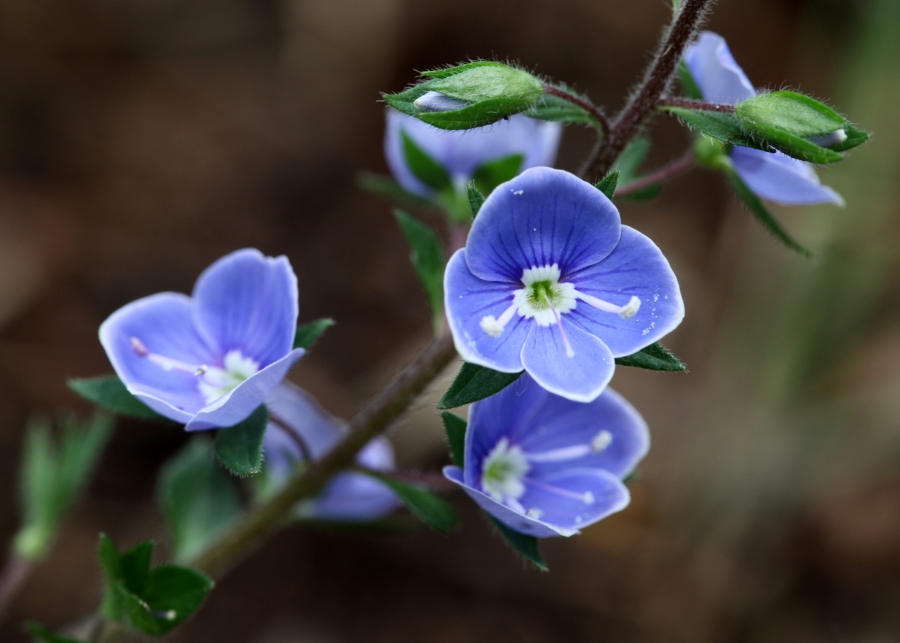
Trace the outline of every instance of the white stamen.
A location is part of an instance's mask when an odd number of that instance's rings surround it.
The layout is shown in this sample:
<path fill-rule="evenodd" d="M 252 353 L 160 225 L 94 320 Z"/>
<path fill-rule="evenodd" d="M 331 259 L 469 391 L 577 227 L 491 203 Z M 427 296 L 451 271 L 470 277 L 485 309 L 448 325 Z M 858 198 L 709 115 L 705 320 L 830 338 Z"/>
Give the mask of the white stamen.
<path fill-rule="evenodd" d="M 138 357 L 147 359 L 167 371 L 177 371 L 198 376 L 203 375 L 206 371 L 206 366 L 198 366 L 150 352 L 144 343 L 138 337 L 130 337 L 130 344 L 132 349 Z"/>
<path fill-rule="evenodd" d="M 561 321 L 560 315 L 545 292 L 544 294 L 544 298 L 551 310 L 552 310 L 566 350 L 567 357 L 571 358 L 575 356 L 575 354 L 568 339 L 567 335 Z"/>
<path fill-rule="evenodd" d="M 619 314 L 622 319 L 627 319 L 635 315 L 641 307 L 641 301 L 637 296 L 632 296 L 628 303 L 623 306 L 618 306 L 605 301 L 593 296 L 582 293 L 576 290 L 574 295 L 579 299 L 599 310 L 606 312 Z"/>
<path fill-rule="evenodd" d="M 592 440 L 590 446 L 591 451 L 598 453 L 606 449 L 611 444 L 613 437 L 609 431 L 601 430 Z"/>
<path fill-rule="evenodd" d="M 586 504 L 590 504 L 594 502 L 596 500 L 595 499 L 594 495 L 590 492 L 585 492 L 582 497 L 582 499 Z"/>
<path fill-rule="evenodd" d="M 539 520 L 543 515 L 543 511 L 537 508 L 531 508 L 526 512 L 526 516 L 535 520 Z"/>
<path fill-rule="evenodd" d="M 632 296 L 628 303 L 624 306 L 623 306 L 619 312 L 619 316 L 623 319 L 628 319 L 634 316 L 639 311 L 641 304 L 641 300 L 636 296 Z"/>
<path fill-rule="evenodd" d="M 534 462 L 559 462 L 584 457 L 592 452 L 592 446 L 581 444 L 547 451 L 538 453 L 527 453 L 526 455 L 529 461 Z"/>
<path fill-rule="evenodd" d="M 517 307 L 514 303 L 502 313 L 500 318 L 497 319 L 491 315 L 486 316 L 481 320 L 480 325 L 481 329 L 487 334 L 492 337 L 499 337 L 505 326 L 511 319 L 515 313 Z"/>

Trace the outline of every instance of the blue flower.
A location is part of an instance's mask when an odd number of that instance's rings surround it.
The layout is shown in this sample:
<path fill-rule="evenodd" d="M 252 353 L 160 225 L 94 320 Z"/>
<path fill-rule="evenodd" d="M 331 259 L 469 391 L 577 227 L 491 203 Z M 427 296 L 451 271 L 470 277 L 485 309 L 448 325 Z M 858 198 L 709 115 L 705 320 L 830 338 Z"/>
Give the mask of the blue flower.
<path fill-rule="evenodd" d="M 460 486 L 483 509 L 512 529 L 535 537 L 570 536 L 587 526 L 626 507 L 631 499 L 622 480 L 648 452 L 650 439 L 645 421 L 630 404 L 610 388 L 589 404 L 576 403 L 551 394 L 525 376 L 496 395 L 471 405 L 465 441 L 464 469 L 454 466 L 444 467 L 445 476 Z"/>
<path fill-rule="evenodd" d="M 792 158 L 780 152 L 769 153 L 759 150 L 735 145 L 730 152 L 730 158 L 735 171 L 751 190 L 760 197 L 785 205 L 798 205 L 828 202 L 844 205 L 842 197 L 829 187 L 821 185 L 815 172 L 809 164 Z M 685 53 L 685 61 L 705 101 L 722 104 L 735 104 L 753 97 L 757 92 L 743 71 L 737 64 L 723 38 L 715 33 L 704 31 Z"/>
<path fill-rule="evenodd" d="M 243 249 L 221 258 L 204 271 L 196 282 L 193 296 L 167 292 L 140 299 L 116 311 L 100 326 L 100 340 L 117 374 L 131 393 L 161 415 L 184 424 L 189 431 L 231 426 L 247 418 L 282 380 L 304 351 L 292 348 L 298 314 L 297 281 L 287 257 L 267 258 L 257 250 Z"/>
<path fill-rule="evenodd" d="M 658 340 L 677 326 L 685 314 L 677 279 L 658 247 L 644 235 L 620 223 L 620 215 L 611 201 L 593 186 L 564 171 L 536 167 L 495 189 L 485 202 L 471 228 L 466 247 L 453 254 L 445 272 L 445 308 L 457 350 L 466 361 L 504 372 L 527 371 L 543 388 L 574 401 L 588 402 L 598 397 L 613 375 L 614 358 L 631 354 Z"/>
<path fill-rule="evenodd" d="M 344 433 L 343 427 L 322 409 L 307 393 L 295 386 L 284 383 L 273 392 L 267 402 L 271 420 L 264 438 L 264 451 L 268 477 L 275 486 L 287 479 L 304 457 L 303 449 L 307 449 L 311 459 L 318 460 L 340 441 Z M 331 481 L 317 498 L 300 504 L 295 511 L 300 517 L 327 520 L 354 521 L 369 521 L 378 519 L 392 512 L 400 505 L 395 495 L 387 486 L 365 474 L 351 472 L 338 475 Z M 357 465 L 378 471 L 388 471 L 394 468 L 393 452 L 387 439 L 381 437 L 373 440 L 357 456 Z"/>
<path fill-rule="evenodd" d="M 384 148 L 387 161 L 393 175 L 400 185 L 409 192 L 428 198 L 434 195 L 434 189 L 417 179 L 408 166 L 404 152 L 401 132 L 405 132 L 418 147 L 444 168 L 457 187 L 463 187 L 472 179 L 476 169 L 487 162 L 518 154 L 524 157 L 520 170 L 541 166 L 551 166 L 555 160 L 562 129 L 561 124 L 542 121 L 518 115 L 486 127 L 461 131 L 447 131 L 439 129 L 393 109 L 388 109 Z M 452 100 L 438 95 L 435 101 Z"/>

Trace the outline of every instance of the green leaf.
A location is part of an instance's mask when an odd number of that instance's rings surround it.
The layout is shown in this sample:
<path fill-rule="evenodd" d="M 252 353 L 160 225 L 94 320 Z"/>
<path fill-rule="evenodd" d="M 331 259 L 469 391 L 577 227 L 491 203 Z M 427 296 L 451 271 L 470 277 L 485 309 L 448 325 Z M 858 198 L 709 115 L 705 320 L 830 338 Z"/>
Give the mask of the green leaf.
<path fill-rule="evenodd" d="M 510 547 L 526 561 L 542 572 L 547 572 L 548 568 L 541 553 L 538 539 L 533 537 L 513 530 L 492 516 L 487 515 Z"/>
<path fill-rule="evenodd" d="M 154 546 L 153 541 L 142 541 L 119 556 L 120 575 L 119 579 L 130 592 L 141 596 L 146 588 L 149 580 L 152 554 Z"/>
<path fill-rule="evenodd" d="M 411 136 L 401 127 L 400 131 L 403 151 L 406 163 L 413 175 L 421 182 L 437 191 L 453 191 L 452 179 L 444 168 L 426 152 L 420 148 Z"/>
<path fill-rule="evenodd" d="M 639 190 L 625 194 L 619 197 L 621 199 L 638 202 L 652 199 L 658 196 L 662 190 L 662 184 L 656 183 Z"/>
<path fill-rule="evenodd" d="M 443 411 L 442 417 L 450 446 L 453 460 L 457 467 L 463 468 L 465 457 L 465 436 L 467 428 L 467 421 L 448 411 Z"/>
<path fill-rule="evenodd" d="M 465 362 L 450 387 L 438 403 L 437 408 L 441 410 L 447 410 L 484 399 L 501 391 L 519 378 L 524 371 L 516 373 L 501 373 L 485 367 Z"/>
<path fill-rule="evenodd" d="M 680 107 L 669 106 L 659 108 L 676 116 L 691 128 L 701 133 L 723 142 L 761 149 L 766 149 L 750 139 L 733 114 L 703 110 L 697 110 Z"/>
<path fill-rule="evenodd" d="M 299 327 L 296 331 L 293 344 L 294 349 L 301 348 L 309 350 L 312 346 L 327 329 L 335 324 L 334 320 L 330 318 L 322 318 Z"/>
<path fill-rule="evenodd" d="M 580 124 L 595 126 L 596 122 L 590 113 L 574 104 L 555 95 L 545 94 L 535 102 L 527 114 L 530 117 L 546 121 Z"/>
<path fill-rule="evenodd" d="M 152 570 L 145 592 L 140 596 L 148 606 L 150 619 L 143 620 L 147 624 L 140 628 L 144 633 L 160 636 L 166 634 L 193 614 L 200 606 L 214 586 L 213 581 L 196 570 L 174 565 L 167 565 Z"/>
<path fill-rule="evenodd" d="M 679 62 L 678 71 L 679 79 L 684 95 L 693 100 L 702 101 L 703 97 L 702 93 L 687 64 L 683 60 Z"/>
<path fill-rule="evenodd" d="M 82 643 L 76 639 L 55 633 L 51 631 L 39 624 L 34 622 L 25 623 L 25 628 L 28 633 L 35 638 L 45 643 Z"/>
<path fill-rule="evenodd" d="M 98 549 L 98 557 L 106 582 L 106 589 L 100 611 L 107 620 L 120 621 L 123 617 L 124 605 L 117 588 L 123 580 L 123 573 L 119 554 L 116 545 L 105 533 L 101 533 Z"/>
<path fill-rule="evenodd" d="M 607 175 L 597 183 L 594 186 L 603 193 L 608 199 L 612 200 L 617 186 L 619 171 L 613 171 Z"/>
<path fill-rule="evenodd" d="M 659 371 L 684 372 L 688 369 L 685 364 L 659 343 L 654 343 L 633 354 L 615 359 L 616 365 L 635 367 Z"/>
<path fill-rule="evenodd" d="M 487 162 L 474 169 L 473 178 L 476 187 L 483 194 L 488 195 L 499 185 L 514 178 L 520 171 L 524 160 L 524 154 L 514 154 Z"/>
<path fill-rule="evenodd" d="M 435 333 L 439 332 L 443 324 L 444 313 L 443 308 L 443 279 L 445 263 L 440 244 L 431 228 L 411 215 L 397 209 L 394 215 L 411 249 L 410 259 L 424 289 L 432 311 Z"/>
<path fill-rule="evenodd" d="M 163 466 L 158 479 L 157 497 L 172 537 L 172 552 L 177 563 L 189 560 L 205 548 L 237 520 L 243 512 L 240 496 L 233 482 L 215 462 L 211 444 L 206 438 L 195 438 Z"/>
<path fill-rule="evenodd" d="M 869 133 L 862 131 L 847 123 L 843 128 L 847 137 L 845 141 L 830 146 L 831 151 L 842 152 L 856 147 L 866 142 L 870 136 Z"/>
<path fill-rule="evenodd" d="M 357 174 L 356 181 L 358 187 L 374 195 L 385 199 L 398 205 L 411 208 L 421 208 L 431 210 L 437 209 L 435 204 L 430 200 L 407 191 L 391 177 L 367 172 L 361 172 Z"/>
<path fill-rule="evenodd" d="M 479 191 L 474 182 L 470 182 L 467 186 L 467 197 L 470 211 L 473 219 L 476 217 L 485 200 L 485 196 Z"/>
<path fill-rule="evenodd" d="M 92 378 L 79 378 L 67 380 L 68 386 L 82 397 L 101 407 L 118 414 L 147 419 L 165 419 L 131 394 L 117 376 L 111 375 Z"/>
<path fill-rule="evenodd" d="M 617 180 L 618 183 L 623 184 L 630 183 L 637 177 L 637 173 L 650 148 L 650 140 L 644 136 L 633 140 L 622 152 L 616 162 L 615 167 L 619 174 Z"/>
<path fill-rule="evenodd" d="M 262 469 L 262 450 L 263 440 L 268 421 L 268 411 L 265 405 L 261 405 L 244 421 L 231 427 L 219 429 L 215 444 L 215 452 L 220 462 L 233 473 L 239 476 L 250 476 L 259 474 Z"/>
<path fill-rule="evenodd" d="M 439 79 L 447 78 L 460 73 L 464 71 L 480 67 L 489 67 L 499 65 L 492 61 L 481 60 L 479 61 L 473 61 L 458 65 L 450 65 L 437 69 L 420 72 L 420 75 L 428 78 Z"/>
<path fill-rule="evenodd" d="M 808 258 L 815 258 L 814 253 L 793 239 L 768 210 L 759 198 L 733 170 L 727 170 L 726 174 L 739 198 L 764 228 L 789 248 Z"/>
<path fill-rule="evenodd" d="M 359 471 L 381 482 L 390 488 L 410 511 L 414 515 L 428 525 L 442 533 L 447 533 L 457 524 L 458 520 L 455 510 L 445 500 L 423 487 L 411 484 L 372 470 L 365 469 Z"/>

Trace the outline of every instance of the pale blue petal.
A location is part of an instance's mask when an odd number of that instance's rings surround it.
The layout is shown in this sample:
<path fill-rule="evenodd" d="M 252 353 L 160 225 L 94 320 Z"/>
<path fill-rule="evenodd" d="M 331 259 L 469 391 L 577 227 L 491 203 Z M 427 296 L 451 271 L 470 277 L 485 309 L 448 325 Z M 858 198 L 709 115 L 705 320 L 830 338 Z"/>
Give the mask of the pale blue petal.
<path fill-rule="evenodd" d="M 630 493 L 617 475 L 598 469 L 567 469 L 545 477 L 538 478 L 530 472 L 525 481 L 525 494 L 518 500 L 527 512 L 532 511 L 543 522 L 564 529 L 579 530 L 625 508 L 630 503 Z"/>
<path fill-rule="evenodd" d="M 629 355 L 657 341 L 678 326 L 684 317 L 684 306 L 677 279 L 668 262 L 659 249 L 648 237 L 627 226 L 623 226 L 620 245 L 602 261 L 576 273 L 567 276 L 565 280 L 573 283 L 578 291 L 619 306 L 625 305 L 633 295 L 642 300 L 638 313 L 625 320 L 616 313 L 605 312 L 579 300 L 575 309 L 566 314 L 564 318 L 605 342 L 615 357 Z"/>
<path fill-rule="evenodd" d="M 286 380 L 273 390 L 266 401 L 271 418 L 299 435 L 307 446 L 313 458 L 320 458 L 339 441 L 343 430 L 343 423 L 326 412 L 310 394 Z M 290 450 L 296 461 L 301 456 L 295 442 L 291 441 L 292 448 Z M 269 440 L 269 433 L 283 433 L 283 431 L 268 431 L 265 439 Z"/>
<path fill-rule="evenodd" d="M 604 342 L 569 322 L 569 314 L 562 319 L 574 356 L 568 357 L 559 328 L 554 325 L 543 327 L 533 323 L 522 351 L 522 362 L 525 369 L 540 386 L 555 394 L 577 402 L 591 402 L 602 392 L 612 377 L 615 365 L 613 355 Z"/>
<path fill-rule="evenodd" d="M 496 188 L 486 200 L 472 226 L 466 246 L 468 266 L 474 275 L 490 281 L 520 282 L 525 269 L 557 264 L 564 275 L 600 261 L 616 247 L 620 234 L 620 215 L 612 202 L 595 187 L 567 172 L 543 167 L 529 170 Z"/>
<path fill-rule="evenodd" d="M 367 475 L 359 473 L 346 473 L 338 476 L 328 485 L 320 496 L 306 506 L 303 513 L 310 517 L 327 520 L 356 521 L 369 521 L 381 518 L 398 508 L 399 502 L 393 491 L 383 483 Z M 357 463 L 362 466 L 379 471 L 391 471 L 394 467 L 393 453 L 389 442 L 382 437 L 369 443 L 357 458 Z"/>
<path fill-rule="evenodd" d="M 809 164 L 792 158 L 780 152 L 771 153 L 744 147 L 734 147 L 730 155 L 734 169 L 740 177 L 755 194 L 761 198 L 785 205 L 804 205 L 822 203 L 832 203 L 843 206 L 844 202 L 843 198 L 831 188 L 820 184 L 818 176 Z"/>
<path fill-rule="evenodd" d="M 499 319 L 505 310 L 512 305 L 514 290 L 521 285 L 483 280 L 473 275 L 466 264 L 466 249 L 460 249 L 452 256 L 446 268 L 444 277 L 445 305 L 449 326 L 458 352 L 466 361 L 504 372 L 517 372 L 523 369 L 520 354 L 532 322 L 515 314 L 498 338 L 492 337 L 482 330 L 480 323 L 485 316 L 491 315 Z"/>
<path fill-rule="evenodd" d="M 287 257 L 269 258 L 254 249 L 244 249 L 232 253 L 216 261 L 201 274 L 194 289 L 196 323 L 215 347 L 221 360 L 230 350 L 239 350 L 246 357 L 250 357 L 263 368 L 281 359 L 292 349 L 298 314 L 298 296 L 297 281 Z"/>
<path fill-rule="evenodd" d="M 134 301 L 113 313 L 100 327 L 99 337 L 116 373 L 130 391 L 160 414 L 179 422 L 185 422 L 207 403 L 198 389 L 198 378 L 193 373 L 166 369 L 146 357 L 140 357 L 131 344 L 133 339 L 140 341 L 148 351 L 196 368 L 214 361 L 214 351 L 196 331 L 193 324 L 191 299 L 183 294 L 161 293 Z"/>
<path fill-rule="evenodd" d="M 578 533 L 577 529 L 569 529 L 555 526 L 526 516 L 507 507 L 480 491 L 464 483 L 462 471 L 458 467 L 448 466 L 443 469 L 445 477 L 458 485 L 486 512 L 513 530 L 528 535 L 539 538 L 558 536 L 570 536 Z"/>
<path fill-rule="evenodd" d="M 725 104 L 734 104 L 748 99 L 756 95 L 755 89 L 743 71 L 737 64 L 723 38 L 717 34 L 705 30 L 688 48 L 685 55 L 685 61 L 706 102 Z"/>

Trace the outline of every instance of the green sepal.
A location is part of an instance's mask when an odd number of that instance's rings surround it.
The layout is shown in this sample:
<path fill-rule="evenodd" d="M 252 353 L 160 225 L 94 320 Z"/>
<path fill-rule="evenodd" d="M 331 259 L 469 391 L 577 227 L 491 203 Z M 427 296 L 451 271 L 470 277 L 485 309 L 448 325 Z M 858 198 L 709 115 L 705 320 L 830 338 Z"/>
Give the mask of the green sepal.
<path fill-rule="evenodd" d="M 525 372 L 511 373 L 503 373 L 478 365 L 465 362 L 451 385 L 436 406 L 440 410 L 447 410 L 475 402 L 491 396 L 499 392 L 517 380 Z"/>
<path fill-rule="evenodd" d="M 265 405 L 261 405 L 245 420 L 233 426 L 219 429 L 216 436 L 215 447 L 216 456 L 221 463 L 234 474 L 242 477 L 257 475 L 262 471 L 262 449 L 264 436 L 268 422 L 268 411 Z"/>
<path fill-rule="evenodd" d="M 146 405 L 130 393 L 122 381 L 115 375 L 90 378 L 76 378 L 68 380 L 67 384 L 71 389 L 85 399 L 107 410 L 118 414 L 145 419 L 166 419 Z"/>
<path fill-rule="evenodd" d="M 433 201 L 407 191 L 391 177 L 363 171 L 357 174 L 356 181 L 357 186 L 373 195 L 383 198 L 399 206 L 432 210 L 438 209 Z"/>
<path fill-rule="evenodd" d="M 499 185 L 514 178 L 520 171 L 524 160 L 524 155 L 519 154 L 512 155 L 489 161 L 476 168 L 473 174 L 473 180 L 477 189 L 483 194 L 488 195 Z"/>
<path fill-rule="evenodd" d="M 386 474 L 371 470 L 365 469 L 359 471 L 384 484 L 392 490 L 398 498 L 410 511 L 414 515 L 427 525 L 444 534 L 448 533 L 458 522 L 458 518 L 452 506 L 439 496 L 424 487 L 406 482 Z"/>
<path fill-rule="evenodd" d="M 40 624 L 35 622 L 29 622 L 25 624 L 24 629 L 33 637 L 44 643 L 83 643 L 74 638 L 59 634 L 51 631 Z"/>
<path fill-rule="evenodd" d="M 407 166 L 417 179 L 429 187 L 439 192 L 453 190 L 453 183 L 451 177 L 443 167 L 417 144 L 401 126 L 400 133 L 403 153 Z"/>
<path fill-rule="evenodd" d="M 683 60 L 679 62 L 678 71 L 679 82 L 685 96 L 693 100 L 702 101 L 703 97 L 702 92 L 686 62 Z"/>
<path fill-rule="evenodd" d="M 545 562 L 541 552 L 539 542 L 537 538 L 516 531 L 510 528 L 492 516 L 487 514 L 499 533 L 510 547 L 527 562 L 542 572 L 547 572 L 549 569 Z"/>
<path fill-rule="evenodd" d="M 606 175 L 605 177 L 595 184 L 595 187 L 603 193 L 608 199 L 612 200 L 618 183 L 619 171 L 615 170 Z"/>
<path fill-rule="evenodd" d="M 686 365 L 666 348 L 658 343 L 654 343 L 637 352 L 627 356 L 615 358 L 616 364 L 620 366 L 628 366 L 641 368 L 649 370 L 676 372 L 685 372 L 687 369 Z"/>
<path fill-rule="evenodd" d="M 450 447 L 453 461 L 455 465 L 463 469 L 465 460 L 465 436 L 467 428 L 467 421 L 448 411 L 442 412 L 442 418 Z"/>
<path fill-rule="evenodd" d="M 410 248 L 410 259 L 422 285 L 431 308 L 435 332 L 439 333 L 443 325 L 444 314 L 443 309 L 443 279 L 445 264 L 443 253 L 437 237 L 429 226 L 402 210 L 394 209 L 394 215 L 405 237 Z"/>
<path fill-rule="evenodd" d="M 485 200 L 485 196 L 479 191 L 474 182 L 470 182 L 467 186 L 467 196 L 470 212 L 473 219 L 476 217 Z"/>
<path fill-rule="evenodd" d="M 690 109 L 681 107 L 667 106 L 659 108 L 676 116 L 692 129 L 700 133 L 726 143 L 770 151 L 768 147 L 760 144 L 753 140 L 742 128 L 740 123 L 734 115 L 729 113 Z"/>
<path fill-rule="evenodd" d="M 807 258 L 815 258 L 816 254 L 792 238 L 768 210 L 761 200 L 746 184 L 733 169 L 727 168 L 725 172 L 737 196 L 763 226 L 768 231 L 786 246 Z"/>
<path fill-rule="evenodd" d="M 537 100 L 528 112 L 526 116 L 546 121 L 579 124 L 598 126 L 597 122 L 591 114 L 577 105 L 557 96 L 545 93 L 541 98 Z"/>
<path fill-rule="evenodd" d="M 846 124 L 843 128 L 846 134 L 847 139 L 841 143 L 830 146 L 831 151 L 842 152 L 856 147 L 866 142 L 870 136 L 870 134 L 864 131 L 860 130 L 849 124 Z"/>
<path fill-rule="evenodd" d="M 175 562 L 183 562 L 191 559 L 237 521 L 243 512 L 240 495 L 232 480 L 216 463 L 212 450 L 212 443 L 203 436 L 194 439 L 164 465 L 158 477 L 157 490 L 157 499 L 171 535 L 171 548 Z"/>
<path fill-rule="evenodd" d="M 293 345 L 293 349 L 302 348 L 308 351 L 319 338 L 327 329 L 335 324 L 334 320 L 330 318 L 324 318 L 308 323 L 296 329 Z"/>

